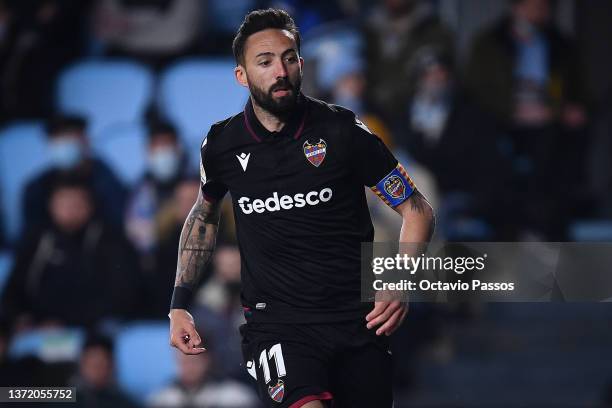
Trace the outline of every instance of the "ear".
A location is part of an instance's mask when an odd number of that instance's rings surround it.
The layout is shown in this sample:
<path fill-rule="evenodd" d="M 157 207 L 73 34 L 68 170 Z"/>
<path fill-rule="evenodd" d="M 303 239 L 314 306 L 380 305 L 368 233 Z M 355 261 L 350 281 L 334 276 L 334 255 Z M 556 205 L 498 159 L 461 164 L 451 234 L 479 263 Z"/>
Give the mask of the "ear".
<path fill-rule="evenodd" d="M 304 59 L 301 57 L 299 57 L 300 69 L 303 70 L 304 66 Z"/>
<path fill-rule="evenodd" d="M 234 70 L 235 76 L 238 83 L 244 87 L 248 87 L 248 80 L 246 70 L 242 65 L 237 65 Z"/>

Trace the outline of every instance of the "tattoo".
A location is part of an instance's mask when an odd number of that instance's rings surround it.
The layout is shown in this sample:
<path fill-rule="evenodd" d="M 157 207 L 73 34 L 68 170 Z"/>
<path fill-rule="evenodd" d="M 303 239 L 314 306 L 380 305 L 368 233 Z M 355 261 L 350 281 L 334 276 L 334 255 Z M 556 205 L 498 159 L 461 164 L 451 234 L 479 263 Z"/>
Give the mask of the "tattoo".
<path fill-rule="evenodd" d="M 431 218 L 429 227 L 429 231 L 428 242 L 432 238 L 436 225 L 436 219 L 435 215 L 431 209 L 431 205 L 430 204 L 425 197 L 419 190 L 415 190 L 413 194 L 409 197 L 407 201 L 410 201 L 411 209 L 416 212 L 423 215 L 431 211 Z"/>
<path fill-rule="evenodd" d="M 182 229 L 178 251 L 178 259 L 175 286 L 181 286 L 193 290 L 198 282 L 208 263 L 210 262 L 215 245 L 216 237 L 220 216 L 220 202 L 212 203 L 203 199 L 201 191 L 198 198 L 187 218 Z"/>
<path fill-rule="evenodd" d="M 426 210 L 430 205 L 424 196 L 416 189 L 408 199 L 411 205 L 411 209 L 421 214 L 425 214 Z"/>

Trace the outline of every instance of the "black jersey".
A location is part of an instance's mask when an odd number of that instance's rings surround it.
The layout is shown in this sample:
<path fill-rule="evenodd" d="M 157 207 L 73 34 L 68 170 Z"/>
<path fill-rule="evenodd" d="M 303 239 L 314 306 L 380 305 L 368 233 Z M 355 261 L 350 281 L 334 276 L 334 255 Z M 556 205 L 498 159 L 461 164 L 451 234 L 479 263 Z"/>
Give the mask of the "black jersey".
<path fill-rule="evenodd" d="M 201 154 L 202 193 L 207 201 L 220 200 L 228 190 L 232 197 L 237 236 L 241 255 L 242 299 L 249 321 L 308 323 L 349 320 L 364 316 L 370 305 L 360 303 L 360 254 L 361 242 L 373 241 L 374 231 L 366 201 L 364 185 L 370 187 L 388 204 L 394 206 L 408 198 L 415 187 L 405 171 L 380 139 L 376 136 L 349 110 L 301 95 L 295 111 L 280 132 L 268 132 L 256 118 L 250 100 L 246 106 L 244 112 L 213 125 L 202 145 Z"/>

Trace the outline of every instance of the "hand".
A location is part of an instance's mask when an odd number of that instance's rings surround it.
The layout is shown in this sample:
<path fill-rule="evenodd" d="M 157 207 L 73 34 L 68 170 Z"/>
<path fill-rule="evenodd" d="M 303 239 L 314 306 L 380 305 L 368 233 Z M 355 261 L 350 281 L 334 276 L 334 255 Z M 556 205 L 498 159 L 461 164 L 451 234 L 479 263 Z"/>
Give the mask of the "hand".
<path fill-rule="evenodd" d="M 200 347 L 201 343 L 201 339 L 195 328 L 193 316 L 186 309 L 172 309 L 169 314 L 170 320 L 170 345 L 180 350 L 185 354 L 192 355 L 199 354 L 207 350 L 203 347 Z"/>
<path fill-rule="evenodd" d="M 408 311 L 408 303 L 396 300 L 394 301 L 376 301 L 373 310 L 366 316 L 367 328 L 371 329 L 382 324 L 376 331 L 377 336 L 384 334 L 387 336 L 391 335 L 402 323 Z"/>

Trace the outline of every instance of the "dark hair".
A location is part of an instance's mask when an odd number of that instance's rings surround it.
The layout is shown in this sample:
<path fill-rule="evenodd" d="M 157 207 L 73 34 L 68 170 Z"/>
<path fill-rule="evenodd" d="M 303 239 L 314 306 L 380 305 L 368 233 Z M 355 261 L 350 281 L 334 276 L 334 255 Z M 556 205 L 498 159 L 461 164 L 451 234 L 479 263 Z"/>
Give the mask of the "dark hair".
<path fill-rule="evenodd" d="M 66 189 L 77 189 L 82 190 L 88 194 L 90 198 L 93 197 L 93 188 L 87 177 L 78 173 L 69 173 L 67 174 L 59 175 L 52 181 L 50 190 L 52 195 L 59 190 Z"/>
<path fill-rule="evenodd" d="M 82 348 L 82 352 L 92 348 L 101 348 L 105 350 L 112 355 L 114 351 L 114 344 L 111 338 L 101 334 L 97 333 L 89 333 L 87 335 Z"/>
<path fill-rule="evenodd" d="M 149 126 L 149 130 L 148 134 L 149 140 L 153 139 L 156 136 L 162 134 L 167 135 L 171 135 L 174 141 L 178 141 L 178 134 L 177 130 L 175 126 L 168 122 L 155 122 Z"/>
<path fill-rule="evenodd" d="M 288 30 L 294 37 L 296 43 L 298 54 L 300 51 L 300 44 L 301 38 L 297 27 L 293 19 L 285 10 L 270 8 L 269 9 L 257 10 L 252 11 L 245 16 L 245 18 L 237 32 L 232 45 L 233 53 L 237 64 L 244 64 L 244 60 L 245 44 L 249 36 L 263 30 L 270 29 Z"/>
<path fill-rule="evenodd" d="M 57 115 L 48 120 L 46 126 L 47 136 L 52 137 L 61 132 L 70 131 L 85 132 L 87 125 L 86 119 L 81 116 L 75 115 Z"/>

